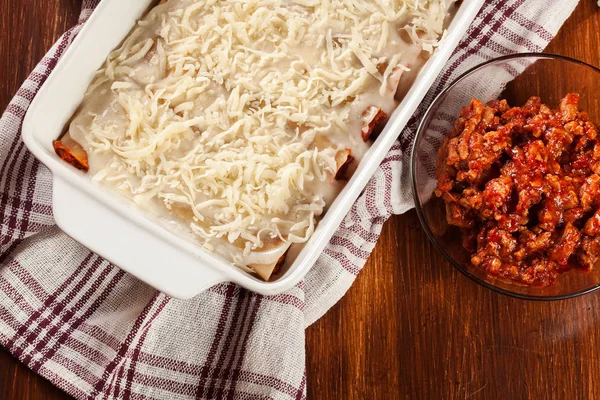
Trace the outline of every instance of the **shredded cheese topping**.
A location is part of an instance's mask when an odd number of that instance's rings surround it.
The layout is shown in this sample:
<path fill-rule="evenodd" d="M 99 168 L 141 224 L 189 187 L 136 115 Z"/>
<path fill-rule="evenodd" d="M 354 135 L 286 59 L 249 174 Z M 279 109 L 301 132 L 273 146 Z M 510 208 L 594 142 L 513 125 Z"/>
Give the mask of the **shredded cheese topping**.
<path fill-rule="evenodd" d="M 155 8 L 141 20 L 119 49 L 113 51 L 88 90 L 83 106 L 71 125 L 70 133 L 90 154 L 90 167 L 96 181 L 111 185 L 139 206 L 158 214 L 165 213 L 185 222 L 210 250 L 225 245 L 220 253 L 238 265 L 275 262 L 290 244 L 307 242 L 327 204 L 342 187 L 332 178 L 336 172 L 335 152 L 348 147 L 358 161 L 369 147 L 360 140 L 360 116 L 369 105 L 391 112 L 396 104 L 394 96 L 402 73 L 416 66 L 420 52 L 431 52 L 442 36 L 444 23 L 453 0 L 203 0 L 171 0 Z"/>

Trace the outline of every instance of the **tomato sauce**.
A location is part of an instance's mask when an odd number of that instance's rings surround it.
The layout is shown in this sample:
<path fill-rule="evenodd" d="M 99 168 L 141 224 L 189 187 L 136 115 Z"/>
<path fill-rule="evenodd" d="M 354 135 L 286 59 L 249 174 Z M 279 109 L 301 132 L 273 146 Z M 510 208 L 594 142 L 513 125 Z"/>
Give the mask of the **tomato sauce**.
<path fill-rule="evenodd" d="M 573 268 L 590 270 L 600 257 L 600 142 L 597 137 L 599 128 L 578 108 L 579 98 L 578 94 L 569 94 L 562 99 L 558 108 L 554 110 L 543 104 L 539 97 L 531 97 L 523 107 L 510 107 L 505 100 L 496 100 L 486 104 L 476 99 L 462 109 L 453 129 L 445 139 L 439 154 L 437 172 L 438 183 L 434 194 L 445 201 L 447 222 L 461 229 L 464 248 L 471 253 L 472 264 L 499 278 L 527 285 L 546 286 L 553 284 L 559 274 Z"/>

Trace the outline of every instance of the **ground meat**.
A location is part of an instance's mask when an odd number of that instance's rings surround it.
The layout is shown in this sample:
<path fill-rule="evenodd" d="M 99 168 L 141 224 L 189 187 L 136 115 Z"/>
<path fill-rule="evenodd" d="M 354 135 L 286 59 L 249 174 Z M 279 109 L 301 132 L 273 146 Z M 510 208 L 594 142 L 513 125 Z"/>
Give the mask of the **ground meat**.
<path fill-rule="evenodd" d="M 447 223 L 461 228 L 463 246 L 470 252 L 472 264 L 499 278 L 527 285 L 546 286 L 553 284 L 560 273 L 573 268 L 589 270 L 600 260 L 600 141 L 598 137 L 598 128 L 578 106 L 579 98 L 578 94 L 567 94 L 556 111 L 543 104 L 539 97 L 531 97 L 523 107 L 510 107 L 505 100 L 496 100 L 484 105 L 479 100 L 472 100 L 469 106 L 463 108 L 452 130 L 441 147 L 438 160 L 436 196 L 441 197 L 446 204 Z"/>

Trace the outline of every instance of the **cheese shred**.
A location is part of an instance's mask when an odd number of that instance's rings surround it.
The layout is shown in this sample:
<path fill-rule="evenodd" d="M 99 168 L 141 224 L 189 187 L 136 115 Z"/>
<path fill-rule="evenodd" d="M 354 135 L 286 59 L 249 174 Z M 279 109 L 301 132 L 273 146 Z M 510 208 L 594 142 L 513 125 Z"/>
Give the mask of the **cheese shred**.
<path fill-rule="evenodd" d="M 403 72 L 420 67 L 420 53 L 433 51 L 443 34 L 444 23 L 453 0 L 241 0 L 170 0 L 153 8 L 137 25 L 120 47 L 111 53 L 91 85 L 81 108 L 71 125 L 69 134 L 89 152 L 91 173 L 99 184 L 110 186 L 139 207 L 183 225 L 190 235 L 232 262 L 244 267 L 254 264 L 268 264 L 279 260 L 291 244 L 306 242 L 313 233 L 319 218 L 344 184 L 336 180 L 336 152 L 344 150 L 359 162 L 369 146 L 360 139 L 362 113 L 372 105 L 390 114 L 398 102 L 394 97 Z"/>

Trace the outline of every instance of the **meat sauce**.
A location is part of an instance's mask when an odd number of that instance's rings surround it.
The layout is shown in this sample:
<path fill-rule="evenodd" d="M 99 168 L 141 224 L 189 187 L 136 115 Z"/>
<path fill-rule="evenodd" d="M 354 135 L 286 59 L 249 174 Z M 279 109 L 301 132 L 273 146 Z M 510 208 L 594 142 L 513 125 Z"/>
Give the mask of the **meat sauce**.
<path fill-rule="evenodd" d="M 579 98 L 578 94 L 569 94 L 561 100 L 558 109 L 554 110 L 543 104 L 539 97 L 531 97 L 523 107 L 510 107 L 505 100 L 496 100 L 484 105 L 480 100 L 474 100 L 462 109 L 452 131 L 446 138 L 440 150 L 437 169 L 438 184 L 434 193 L 445 201 L 447 222 L 461 229 L 463 246 L 471 255 L 471 263 L 492 276 L 518 283 L 535 286 L 547 286 L 553 284 L 559 274 L 573 268 L 591 270 L 600 257 L 600 142 L 597 137 L 598 128 L 578 106 Z"/>

